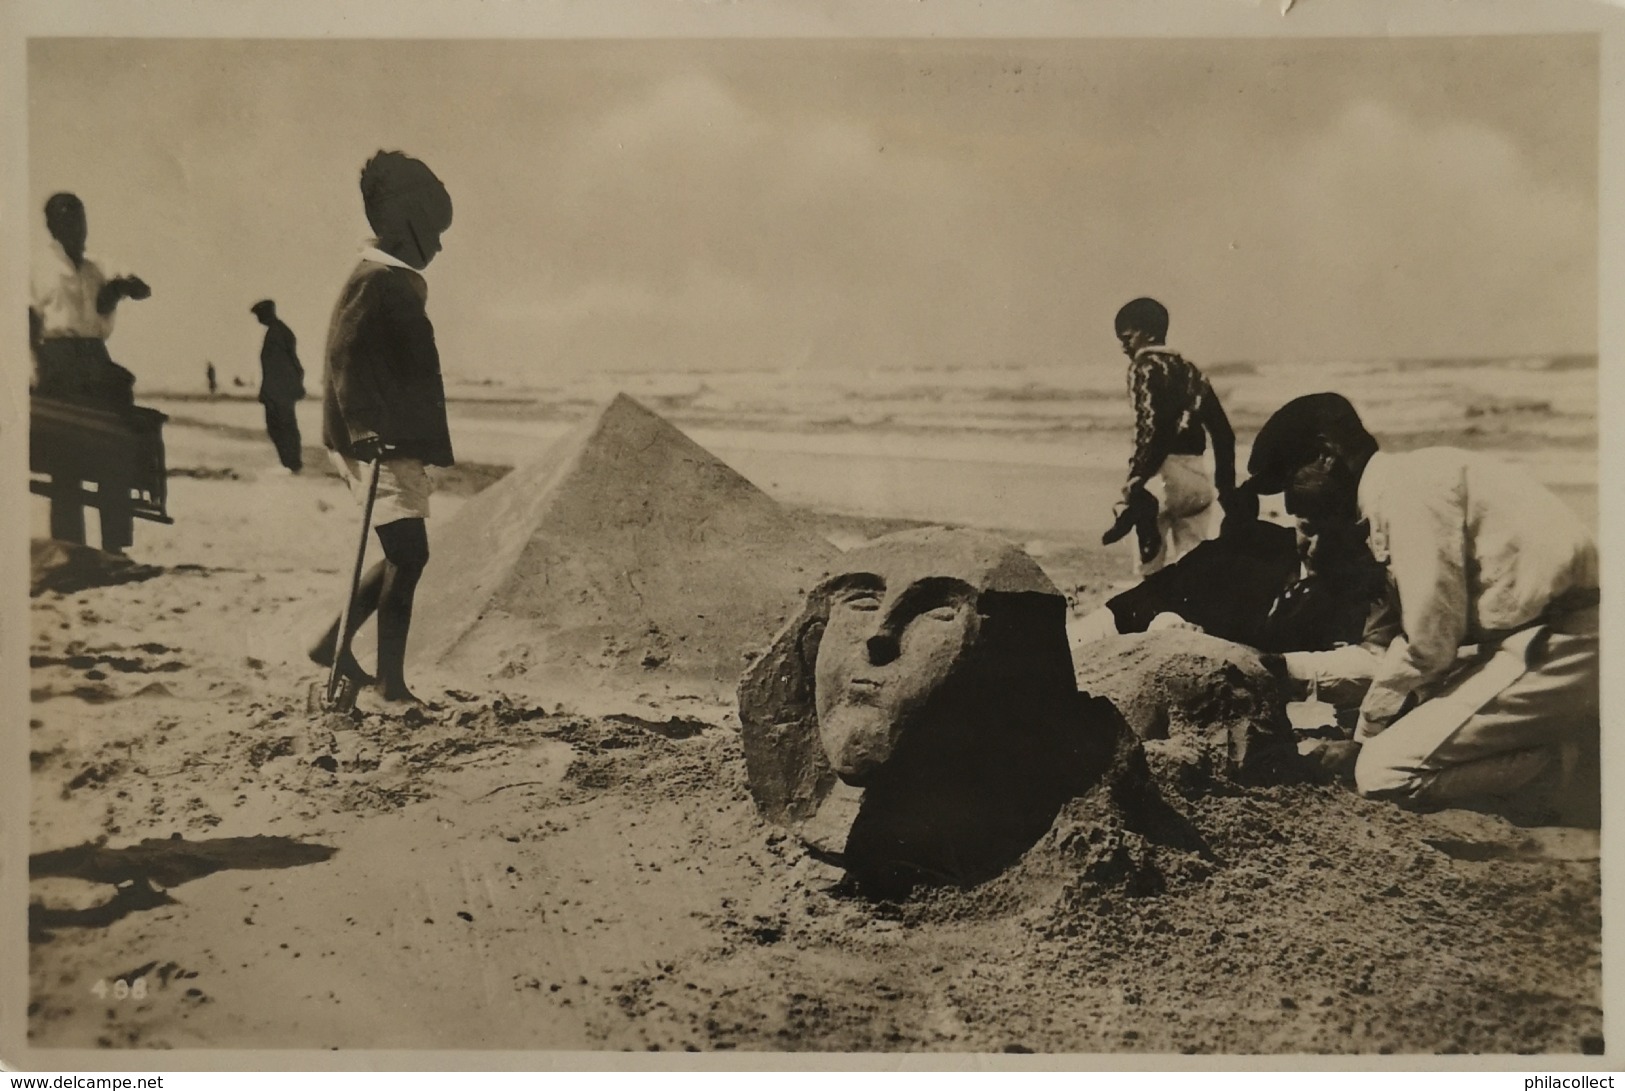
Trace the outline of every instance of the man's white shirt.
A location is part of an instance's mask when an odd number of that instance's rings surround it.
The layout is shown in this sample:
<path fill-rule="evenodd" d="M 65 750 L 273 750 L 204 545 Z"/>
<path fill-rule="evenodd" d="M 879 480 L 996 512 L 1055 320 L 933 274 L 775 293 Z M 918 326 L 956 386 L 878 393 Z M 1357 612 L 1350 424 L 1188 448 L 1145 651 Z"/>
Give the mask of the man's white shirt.
<path fill-rule="evenodd" d="M 37 256 L 32 273 L 31 307 L 40 317 L 42 338 L 72 337 L 106 339 L 113 331 L 114 313 L 104 315 L 97 312 L 97 298 L 103 287 L 112 278 L 105 274 L 100 264 L 87 254 L 76 268 L 59 242 L 52 239 L 45 251 Z"/>

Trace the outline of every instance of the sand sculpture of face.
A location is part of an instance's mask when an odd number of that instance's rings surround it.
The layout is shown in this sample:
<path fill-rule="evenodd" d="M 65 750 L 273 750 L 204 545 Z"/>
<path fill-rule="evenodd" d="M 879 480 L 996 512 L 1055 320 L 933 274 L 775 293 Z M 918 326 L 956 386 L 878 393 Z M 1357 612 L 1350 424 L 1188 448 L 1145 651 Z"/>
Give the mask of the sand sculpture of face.
<path fill-rule="evenodd" d="M 1016 841 L 1041 835 L 1086 766 L 1097 770 L 1120 722 L 1107 704 L 1107 729 L 1091 736 L 1088 719 L 1100 710 L 1077 693 L 1066 635 L 1066 600 L 1029 556 L 999 539 L 975 532 L 932 528 L 885 536 L 844 556 L 840 570 L 811 591 L 805 607 L 745 675 L 738 696 L 750 789 L 764 818 L 791 825 L 811 819 L 839 779 L 866 790 L 846 847 L 849 870 L 859 845 L 876 857 L 965 862 L 955 880 L 982 878 Z"/>
<path fill-rule="evenodd" d="M 906 729 L 967 658 L 980 629 L 979 590 L 965 579 L 948 576 L 923 576 L 901 570 L 894 564 L 869 566 L 890 568 L 890 580 L 885 574 L 867 571 L 846 573 L 825 584 L 822 609 L 826 616 L 814 663 L 816 717 L 824 753 L 838 777 L 861 787 L 887 763 Z"/>

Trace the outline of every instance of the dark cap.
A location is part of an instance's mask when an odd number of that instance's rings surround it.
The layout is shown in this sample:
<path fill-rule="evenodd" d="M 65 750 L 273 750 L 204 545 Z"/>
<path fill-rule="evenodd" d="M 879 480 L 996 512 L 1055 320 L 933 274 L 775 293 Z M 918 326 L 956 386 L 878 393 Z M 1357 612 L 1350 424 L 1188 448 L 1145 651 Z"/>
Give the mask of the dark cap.
<path fill-rule="evenodd" d="M 1140 297 L 1124 305 L 1117 313 L 1114 320 L 1114 330 L 1119 334 L 1132 330 L 1138 330 L 1160 340 L 1166 337 L 1170 320 L 1169 312 L 1161 303 L 1151 297 Z"/>
<path fill-rule="evenodd" d="M 274 312 L 275 308 L 274 300 L 266 299 L 262 299 L 251 306 L 250 311 L 257 315 L 262 315 L 267 312 Z"/>
<path fill-rule="evenodd" d="M 1370 443 L 1369 436 L 1352 404 L 1341 395 L 1327 392 L 1302 396 L 1287 403 L 1269 417 L 1255 439 L 1247 465 L 1249 478 L 1241 487 L 1256 494 L 1265 495 L 1283 492 L 1295 472 L 1315 459 L 1327 443 L 1340 448 L 1357 447 L 1362 439 Z"/>

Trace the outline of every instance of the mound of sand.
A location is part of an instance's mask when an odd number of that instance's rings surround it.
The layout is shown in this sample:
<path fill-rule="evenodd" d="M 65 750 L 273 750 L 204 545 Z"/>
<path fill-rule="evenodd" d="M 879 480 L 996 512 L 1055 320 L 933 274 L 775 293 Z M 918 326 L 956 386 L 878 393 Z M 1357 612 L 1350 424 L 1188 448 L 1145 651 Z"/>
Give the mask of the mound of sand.
<path fill-rule="evenodd" d="M 472 498 L 432 539 L 432 560 L 417 594 L 413 660 L 487 677 L 540 679 L 587 669 L 646 680 L 653 676 L 732 685 L 748 660 L 788 618 L 837 552 L 808 525 L 657 415 L 623 394 L 544 454 Z"/>
<path fill-rule="evenodd" d="M 1100 639 L 1073 648 L 1079 689 L 1112 700 L 1138 737 L 1147 743 L 1147 753 L 1157 774 L 1186 795 L 1203 790 L 1212 778 L 1269 782 L 1296 778 L 1299 771 L 1293 733 L 1277 683 L 1252 649 L 1197 632 L 1173 630 Z"/>
<path fill-rule="evenodd" d="M 89 546 L 52 539 L 35 539 L 31 540 L 30 595 L 37 596 L 47 591 L 67 594 L 91 588 L 143 581 L 163 573 L 162 567 L 138 563 L 125 556 L 107 553 Z"/>

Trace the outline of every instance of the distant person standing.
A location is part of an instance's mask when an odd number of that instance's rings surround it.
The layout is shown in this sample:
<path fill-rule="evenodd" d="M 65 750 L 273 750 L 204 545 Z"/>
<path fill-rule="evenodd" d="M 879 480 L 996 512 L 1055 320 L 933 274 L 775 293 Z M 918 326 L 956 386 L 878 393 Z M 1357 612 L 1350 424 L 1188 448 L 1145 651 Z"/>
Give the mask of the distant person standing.
<path fill-rule="evenodd" d="M 208 362 L 206 366 L 206 379 L 208 392 L 211 397 L 215 396 L 218 390 L 217 373 L 212 362 Z"/>
<path fill-rule="evenodd" d="M 99 264 L 85 253 L 88 231 L 85 207 L 76 195 L 62 191 L 49 197 L 44 209 L 46 225 L 52 241 L 33 268 L 29 317 L 30 342 L 35 361 L 34 391 L 42 396 L 111 408 L 132 405 L 134 376 L 111 360 L 105 342 L 112 332 L 116 308 L 123 299 L 144 300 L 150 296 L 150 288 L 137 276 L 108 277 Z"/>
<path fill-rule="evenodd" d="M 274 301 L 267 299 L 254 304 L 251 310 L 266 329 L 260 355 L 262 377 L 259 398 L 264 407 L 267 432 L 275 447 L 282 465 L 292 473 L 298 474 L 302 468 L 302 448 L 295 407 L 305 397 L 304 372 L 298 359 L 295 334 L 276 314 Z"/>
<path fill-rule="evenodd" d="M 1169 321 L 1168 311 L 1155 299 L 1138 298 L 1123 306 L 1114 319 L 1117 337 L 1130 362 L 1127 378 L 1134 415 L 1134 445 L 1116 524 L 1102 539 L 1108 544 L 1121 538 L 1132 525 L 1143 528 L 1137 575 L 1147 575 L 1180 558 L 1209 536 L 1215 498 L 1228 507 L 1235 489 L 1234 433 L 1215 393 L 1198 368 L 1165 344 Z M 1215 473 L 1210 477 L 1203 460 L 1211 436 Z"/>
<path fill-rule="evenodd" d="M 337 656 L 340 670 L 391 712 L 419 703 L 406 684 L 404 668 L 415 589 L 429 557 L 426 523 L 431 485 L 425 467 L 453 465 L 440 363 L 432 326 L 426 312 L 427 284 L 421 272 L 441 249 L 441 235 L 452 223 L 452 202 L 444 186 L 425 164 L 399 152 L 379 152 L 362 168 L 360 184 L 366 216 L 377 237 L 364 249 L 335 306 L 329 332 L 322 435 L 336 466 L 360 504 L 366 497 L 372 462 L 379 463 L 374 524 L 385 558 L 363 577 L 344 633 L 336 619 L 309 653 L 318 664 L 331 667 Z M 351 654 L 354 632 L 375 611 L 378 616 L 377 677 L 368 677 Z"/>

